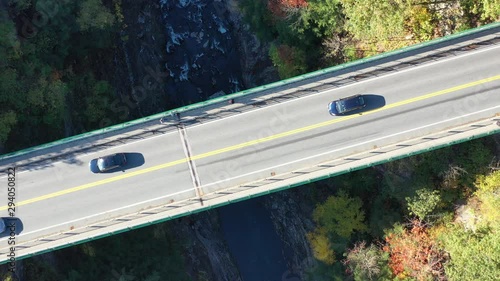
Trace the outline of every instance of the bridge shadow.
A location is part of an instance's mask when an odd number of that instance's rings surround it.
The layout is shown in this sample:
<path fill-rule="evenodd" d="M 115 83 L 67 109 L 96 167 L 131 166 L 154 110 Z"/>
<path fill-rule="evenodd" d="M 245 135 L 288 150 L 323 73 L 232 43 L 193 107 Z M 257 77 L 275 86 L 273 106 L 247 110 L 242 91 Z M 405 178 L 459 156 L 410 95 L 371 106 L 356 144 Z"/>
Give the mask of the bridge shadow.
<path fill-rule="evenodd" d="M 0 233 L 0 238 L 1 238 L 18 235 L 24 230 L 24 226 L 23 223 L 20 218 L 14 217 L 2 217 L 0 218 L 4 220 L 5 226 L 6 228 L 4 232 Z"/>

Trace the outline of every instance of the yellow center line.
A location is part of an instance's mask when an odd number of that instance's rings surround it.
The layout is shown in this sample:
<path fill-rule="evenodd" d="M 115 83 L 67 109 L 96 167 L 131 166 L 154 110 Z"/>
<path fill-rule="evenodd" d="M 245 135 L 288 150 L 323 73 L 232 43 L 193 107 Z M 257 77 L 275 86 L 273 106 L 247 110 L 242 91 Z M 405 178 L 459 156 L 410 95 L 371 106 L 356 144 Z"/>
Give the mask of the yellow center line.
<path fill-rule="evenodd" d="M 350 115 L 315 124 L 270 136 L 263 138 L 250 141 L 236 145 L 216 150 L 191 157 L 191 159 L 195 160 L 204 158 L 222 153 L 231 151 L 262 143 L 296 134 L 315 129 L 327 126 L 332 124 L 359 117 L 355 115 Z M 483 84 L 497 80 L 500 80 L 500 75 L 472 82 L 436 92 L 413 98 L 387 105 L 381 108 L 362 113 L 364 115 L 372 114 L 377 112 L 387 110 L 423 100 L 454 92 L 464 89 Z"/>
<path fill-rule="evenodd" d="M 51 198 L 71 193 L 82 190 L 101 185 L 113 182 L 146 173 L 173 166 L 187 162 L 187 158 L 184 159 L 182 159 L 167 163 L 144 169 L 137 171 L 106 179 L 101 180 L 94 182 L 67 189 L 26 200 L 16 203 L 16 206 L 21 206 Z M 1 206 L 0 210 L 6 210 L 9 206 Z"/>
<path fill-rule="evenodd" d="M 188 158 L 184 158 L 178 160 L 166 163 L 136 171 L 86 184 L 37 197 L 16 203 L 16 206 L 21 206 L 71 193 L 109 183 L 147 173 L 188 162 Z M 360 117 L 356 115 L 350 115 L 315 124 L 266 137 L 254 140 L 196 155 L 191 157 L 191 160 L 197 160 L 224 153 L 267 142 L 319 128 L 351 119 Z M 447 94 L 475 86 L 498 80 L 500 80 L 500 75 L 495 76 L 460 85 L 428 94 L 398 102 L 376 109 L 361 114 L 366 115 L 398 107 L 419 101 Z M 7 210 L 9 206 L 1 206 L 0 210 Z"/>

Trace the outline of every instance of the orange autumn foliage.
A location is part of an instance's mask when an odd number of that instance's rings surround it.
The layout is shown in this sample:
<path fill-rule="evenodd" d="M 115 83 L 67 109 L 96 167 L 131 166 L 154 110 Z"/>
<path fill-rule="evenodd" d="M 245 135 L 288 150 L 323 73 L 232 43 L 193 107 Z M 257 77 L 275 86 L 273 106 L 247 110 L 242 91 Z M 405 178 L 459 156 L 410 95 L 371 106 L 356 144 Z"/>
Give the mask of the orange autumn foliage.
<path fill-rule="evenodd" d="M 445 280 L 445 276 L 443 264 L 447 259 L 446 253 L 438 248 L 435 241 L 429 236 L 427 227 L 419 221 L 415 220 L 411 224 L 409 228 L 405 229 L 400 233 L 392 233 L 385 237 L 386 244 L 382 249 L 390 254 L 389 261 L 389 267 L 395 275 L 402 278 L 410 276 L 418 280 L 426 280 L 430 279 L 437 280 Z"/>

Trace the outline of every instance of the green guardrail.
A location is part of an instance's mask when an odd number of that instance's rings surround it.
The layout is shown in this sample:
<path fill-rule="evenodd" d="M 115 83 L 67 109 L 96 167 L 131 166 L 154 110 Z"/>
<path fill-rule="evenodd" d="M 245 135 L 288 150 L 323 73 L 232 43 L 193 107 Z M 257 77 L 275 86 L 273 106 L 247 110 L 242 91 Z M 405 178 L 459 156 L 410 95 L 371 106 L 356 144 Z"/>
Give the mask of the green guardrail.
<path fill-rule="evenodd" d="M 298 182 L 280 187 L 273 190 L 269 190 L 236 199 L 227 201 L 197 209 L 183 214 L 179 214 L 158 220 L 123 229 L 84 239 L 78 242 L 66 244 L 48 249 L 38 252 L 16 257 L 16 260 L 19 260 L 31 257 L 45 253 L 69 247 L 118 234 L 131 230 L 137 229 L 155 224 L 164 222 L 181 217 L 220 207 L 231 204 L 281 191 L 300 186 L 332 177 L 378 165 L 393 161 L 438 149 L 476 139 L 495 134 L 500 133 L 500 128 L 492 131 L 472 136 L 466 137 L 440 145 L 419 150 L 387 159 L 385 159 L 362 165 L 355 167 L 351 167 L 344 170 Z M 9 263 L 9 260 L 0 262 L 0 264 L 4 264 Z"/>
<path fill-rule="evenodd" d="M 19 156 L 40 150 L 68 143 L 93 136 L 115 131 L 163 117 L 168 116 L 187 111 L 201 108 L 223 102 L 233 99 L 242 97 L 263 91 L 279 87 L 288 84 L 301 81 L 319 76 L 325 74 L 374 61 L 391 56 L 430 46 L 447 41 L 470 35 L 475 33 L 500 27 L 500 22 L 496 22 L 476 28 L 463 31 L 450 35 L 391 51 L 366 58 L 323 69 L 298 76 L 246 90 L 200 102 L 170 110 L 153 115 L 104 128 L 66 138 L 10 153 L 0 156 L 0 161 L 9 158 Z"/>

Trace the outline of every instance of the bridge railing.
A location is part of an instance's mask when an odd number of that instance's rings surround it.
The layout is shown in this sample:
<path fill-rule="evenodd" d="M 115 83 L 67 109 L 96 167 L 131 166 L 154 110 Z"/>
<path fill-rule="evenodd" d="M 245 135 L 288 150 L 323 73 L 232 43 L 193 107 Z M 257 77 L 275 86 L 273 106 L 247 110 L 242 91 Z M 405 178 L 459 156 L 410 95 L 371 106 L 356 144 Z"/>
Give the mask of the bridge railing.
<path fill-rule="evenodd" d="M 181 122 L 187 125 L 242 112 L 271 103 L 279 102 L 297 97 L 315 93 L 330 88 L 337 87 L 382 74 L 434 60 L 450 55 L 454 55 L 458 52 L 464 52 L 488 45 L 500 43 L 498 35 L 488 37 L 488 33 L 500 28 L 500 22 L 487 25 L 400 49 L 313 72 L 254 88 L 185 106 L 131 121 L 81 134 L 33 147 L 10 153 L 0 156 L 0 168 L 15 162 L 19 167 L 28 163 L 39 165 L 41 161 L 52 161 L 64 158 L 69 154 L 84 151 L 92 151 L 112 146 L 115 141 L 122 142 L 142 138 L 175 129 L 175 125 Z M 38 156 L 38 161 L 18 162 L 29 155 L 31 157 Z M 459 40 L 472 35 L 477 35 L 475 39 Z M 370 63 L 374 63 L 375 67 L 365 67 Z M 452 40 L 457 40 L 455 45 L 449 45 Z M 125 137 L 113 137 L 119 133 Z M 440 50 L 434 49 L 441 45 Z M 163 120 L 163 125 L 158 121 Z"/>
<path fill-rule="evenodd" d="M 101 238 L 118 234 L 127 231 L 178 218 L 184 216 L 230 204 L 240 201 L 299 186 L 335 176 L 389 162 L 452 145 L 494 134 L 500 133 L 500 117 L 492 117 L 454 128 L 420 137 L 407 140 L 403 142 L 374 149 L 287 173 L 274 175 L 261 180 L 206 194 L 203 198 L 204 205 L 200 204 L 199 198 L 195 198 L 174 202 L 151 208 L 127 215 L 95 223 L 91 225 L 69 231 L 48 236 L 35 240 L 16 245 L 18 259 L 22 259 Z M 7 254 L 11 250 L 7 247 L 0 249 L 0 264 L 7 263 Z"/>

